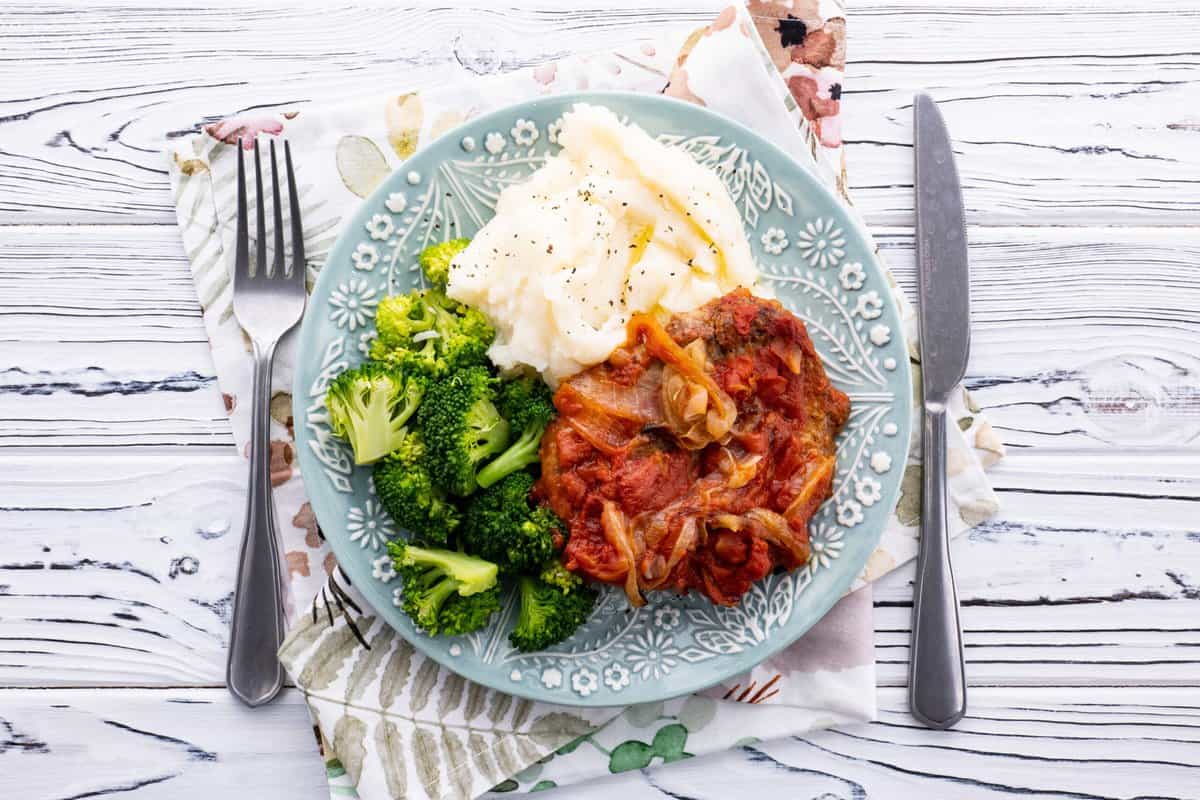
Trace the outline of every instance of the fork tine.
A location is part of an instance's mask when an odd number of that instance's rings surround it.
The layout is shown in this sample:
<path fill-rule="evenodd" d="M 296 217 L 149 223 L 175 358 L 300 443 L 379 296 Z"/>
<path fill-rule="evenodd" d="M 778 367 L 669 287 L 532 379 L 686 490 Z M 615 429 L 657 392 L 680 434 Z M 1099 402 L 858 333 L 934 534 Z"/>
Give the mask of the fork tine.
<path fill-rule="evenodd" d="M 285 274 L 285 266 L 283 220 L 280 190 L 280 175 L 277 162 L 274 138 L 269 141 L 270 154 L 274 220 L 273 255 L 271 276 L 275 278 L 283 278 Z"/>
<path fill-rule="evenodd" d="M 237 143 L 238 158 L 237 173 L 237 219 L 234 274 L 235 289 L 249 279 L 248 228 L 244 150 L 240 137 Z"/>
<path fill-rule="evenodd" d="M 256 239 L 255 278 L 262 279 L 267 278 L 266 245 L 267 239 L 265 221 L 265 200 L 262 175 L 260 149 L 256 138 L 254 144 L 254 150 L 256 181 Z"/>
<path fill-rule="evenodd" d="M 293 251 L 291 276 L 303 290 L 305 283 L 305 256 L 299 199 L 290 148 L 290 143 L 285 140 L 284 147 L 289 199 L 292 245 Z"/>

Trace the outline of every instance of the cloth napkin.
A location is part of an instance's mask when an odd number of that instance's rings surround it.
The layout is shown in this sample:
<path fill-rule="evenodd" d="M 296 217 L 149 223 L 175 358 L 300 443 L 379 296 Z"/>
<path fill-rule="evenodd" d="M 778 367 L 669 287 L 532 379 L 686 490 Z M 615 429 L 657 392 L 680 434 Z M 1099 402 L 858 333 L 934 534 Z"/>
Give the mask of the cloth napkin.
<path fill-rule="evenodd" d="M 875 718 L 871 582 L 915 556 L 920 494 L 919 425 L 915 425 L 898 506 L 852 592 L 795 644 L 749 672 L 697 695 L 626 709 L 584 709 L 529 702 L 469 682 L 422 656 L 377 617 L 339 571 L 311 509 L 294 458 L 290 387 L 297 353 L 290 337 L 277 353 L 272 393 L 272 482 L 291 589 L 288 613 L 294 624 L 279 655 L 306 697 L 324 753 L 332 796 L 375 798 L 470 798 L 487 791 L 526 791 L 561 786 L 608 773 L 650 766 L 763 739 Z M 538 95 L 584 89 L 661 92 L 716 109 L 769 137 L 834 189 L 850 208 L 840 135 L 846 23 L 843 10 L 828 0 L 730 6 L 703 28 L 673 39 L 633 42 L 616 50 L 570 57 L 500 76 L 470 76 L 438 88 L 209 122 L 193 135 L 172 140 L 167 153 L 181 231 L 204 315 L 218 378 L 239 448 L 247 449 L 251 379 L 247 342 L 232 313 L 231 276 L 235 203 L 236 141 L 261 136 L 287 136 L 296 157 L 310 275 L 317 275 L 346 215 L 418 147 L 471 116 Z M 953 528 L 956 535 L 994 514 L 998 507 L 983 471 L 1004 455 L 999 440 L 964 390 L 953 399 L 949 463 Z M 912 310 L 899 292 L 917 392 L 920 356 Z M 619 667 L 599 665 L 593 676 L 559 675 L 558 680 L 621 680 Z M 374 578 L 387 582 L 395 580 L 388 559 L 380 552 Z M 678 621 L 666 614 L 654 627 L 667 633 Z M 870 497 L 846 500 L 848 514 Z"/>

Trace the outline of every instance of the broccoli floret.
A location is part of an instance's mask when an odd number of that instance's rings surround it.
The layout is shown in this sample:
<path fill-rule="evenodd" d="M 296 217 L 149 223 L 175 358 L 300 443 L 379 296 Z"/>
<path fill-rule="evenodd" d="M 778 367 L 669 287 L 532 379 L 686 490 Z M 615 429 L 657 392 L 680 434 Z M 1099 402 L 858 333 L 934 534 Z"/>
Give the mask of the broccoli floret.
<path fill-rule="evenodd" d="M 435 287 L 444 290 L 448 282 L 450 264 L 454 257 L 469 245 L 470 240 L 465 238 L 451 240 L 427 247 L 420 253 L 418 260 L 426 279 Z"/>
<path fill-rule="evenodd" d="M 538 376 L 526 376 L 521 378 L 505 382 L 500 389 L 497 403 L 500 413 L 509 423 L 512 430 L 520 432 L 516 440 L 502 453 L 478 472 L 478 482 L 481 487 L 489 487 L 508 475 L 538 461 L 540 444 L 543 432 L 556 413 L 549 388 Z"/>
<path fill-rule="evenodd" d="M 584 581 L 578 574 L 570 571 L 557 559 L 553 559 L 545 565 L 539 576 L 540 580 L 545 583 L 556 587 L 564 593 L 568 593 L 584 586 Z"/>
<path fill-rule="evenodd" d="M 418 413 L 418 421 L 427 449 L 430 473 L 436 484 L 457 495 L 466 496 L 477 488 L 476 472 L 480 464 L 503 449 L 508 441 L 509 427 L 495 407 L 495 382 L 484 367 L 472 367 L 456 371 L 430 386 Z"/>
<path fill-rule="evenodd" d="M 422 343 L 409 347 L 391 347 L 378 337 L 370 347 L 370 358 L 398 366 L 410 372 L 423 375 L 430 379 L 443 377 L 448 370 L 447 362 L 441 356 L 437 345 L 433 338 L 423 339 Z"/>
<path fill-rule="evenodd" d="M 386 297 L 378 304 L 375 317 L 378 336 L 372 348 L 384 355 L 393 350 L 410 350 L 417 346 L 412 339 L 415 335 L 431 331 L 435 321 L 434 314 L 425 299 L 424 293 L 415 291 L 402 295 L 394 295 Z M 375 353 L 371 353 L 373 358 L 377 357 Z"/>
<path fill-rule="evenodd" d="M 440 633 L 451 636 L 467 633 L 484 628 L 493 614 L 501 608 L 500 585 L 495 586 L 484 592 L 466 597 L 453 598 L 443 606 L 439 616 Z"/>
<path fill-rule="evenodd" d="M 434 315 L 434 329 L 439 335 L 434 341 L 441 357 L 451 370 L 487 364 L 487 351 L 495 337 L 495 330 L 481 311 L 452 300 L 441 292 L 432 290 L 426 293 L 426 300 Z"/>
<path fill-rule="evenodd" d="M 357 465 L 373 463 L 401 445 L 407 431 L 407 423 L 419 406 L 428 386 L 427 378 L 397 366 L 373 362 L 366 363 L 337 375 L 326 393 L 326 403 L 333 432 L 351 443 Z"/>
<path fill-rule="evenodd" d="M 420 628 L 431 634 L 457 635 L 482 628 L 500 606 L 496 564 L 457 551 L 425 548 L 398 541 L 388 543 L 389 552 L 403 581 L 402 608 Z"/>
<path fill-rule="evenodd" d="M 547 508 L 531 506 L 529 495 L 534 479 L 528 472 L 517 472 L 508 476 L 497 484 L 472 496 L 468 502 L 459 536 L 465 549 L 498 564 L 505 574 L 536 573 L 555 553 L 565 528 L 557 516 Z"/>
<path fill-rule="evenodd" d="M 524 576 L 517 581 L 520 602 L 520 609 L 516 623 L 510 634 L 510 642 L 519 650 L 525 652 L 543 650 L 568 638 L 588 617 L 595 603 L 597 592 L 590 587 L 580 586 L 569 592 L 562 591 L 560 587 L 546 583 L 536 578 Z"/>
<path fill-rule="evenodd" d="M 441 291 L 428 290 L 384 298 L 376 312 L 378 337 L 371 347 L 371 357 L 424 373 L 432 377 L 441 377 L 453 370 L 487 363 L 487 351 L 495 337 L 495 330 L 481 312 L 452 300 Z"/>
<path fill-rule="evenodd" d="M 434 485 L 428 471 L 425 446 L 418 431 L 410 431 L 399 448 L 375 465 L 373 475 L 376 492 L 385 510 L 405 529 L 422 541 L 438 545 L 446 545 L 449 535 L 459 526 L 460 518 L 458 510 L 441 489 Z"/>

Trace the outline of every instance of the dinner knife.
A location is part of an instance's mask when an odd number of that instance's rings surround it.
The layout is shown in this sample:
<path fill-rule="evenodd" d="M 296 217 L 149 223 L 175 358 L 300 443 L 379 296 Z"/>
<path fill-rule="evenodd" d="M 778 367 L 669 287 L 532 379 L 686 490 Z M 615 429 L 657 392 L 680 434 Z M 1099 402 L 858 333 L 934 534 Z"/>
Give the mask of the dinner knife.
<path fill-rule="evenodd" d="M 946 729 L 958 722 L 966 712 L 966 687 L 959 609 L 949 550 L 950 538 L 947 516 L 947 407 L 952 391 L 964 377 L 969 351 L 969 275 L 962 195 L 949 135 L 936 103 L 923 92 L 914 98 L 914 145 L 916 224 L 916 252 L 919 281 L 919 315 L 923 401 L 923 484 L 921 526 L 916 576 L 909 680 L 911 713 L 930 728 Z"/>

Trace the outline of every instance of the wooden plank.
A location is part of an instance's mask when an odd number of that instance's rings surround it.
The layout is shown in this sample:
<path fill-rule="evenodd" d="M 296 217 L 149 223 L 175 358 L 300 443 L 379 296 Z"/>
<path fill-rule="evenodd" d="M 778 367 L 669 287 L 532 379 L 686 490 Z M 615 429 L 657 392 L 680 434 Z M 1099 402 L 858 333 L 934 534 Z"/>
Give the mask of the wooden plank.
<path fill-rule="evenodd" d="M 1200 464 L 1194 456 L 1112 454 L 1113 458 L 1017 450 L 990 475 L 1002 503 L 1001 513 L 953 543 L 954 565 L 960 591 L 969 678 L 974 685 L 1153 683 L 1200 685 L 1196 669 L 1200 644 L 1200 533 L 1195 510 L 1200 499 Z M 878 679 L 882 685 L 906 685 L 914 566 L 910 564 L 875 583 Z"/>
<path fill-rule="evenodd" d="M 826 731 L 754 747 L 768 764 L 800 781 L 810 780 L 811 771 L 840 779 L 843 796 L 880 797 L 951 797 L 962 800 L 1019 796 L 1038 798 L 1194 797 L 1200 774 L 1195 723 L 1200 716 L 1194 690 L 1026 689 L 1022 690 L 977 690 L 971 693 L 969 715 L 951 733 L 931 731 L 916 724 L 906 712 L 907 703 L 902 690 L 880 691 L 880 722 L 868 726 Z M 695 783 L 720 796 L 711 782 L 716 774 L 733 786 L 737 777 L 712 764 Z"/>
<path fill-rule="evenodd" d="M 551 791 L 546 797 L 597 800 L 619 796 L 635 800 L 680 797 L 713 800 L 743 796 L 748 785 L 761 797 L 949 797 L 973 800 L 1021 795 L 1036 798 L 1194 797 L 1200 778 L 1200 715 L 1194 691 L 1162 688 L 1086 689 L 1019 689 L 973 690 L 970 715 L 952 732 L 928 731 L 908 717 L 903 691 L 881 689 L 879 721 L 782 739 Z M 253 711 L 243 708 L 222 689 L 98 690 L 7 690 L 0 690 L 0 755 L 12 766 L 0 771 L 0 794 L 30 800 L 117 795 L 138 800 L 206 800 L 211 797 L 256 796 L 322 800 L 328 796 L 303 705 L 296 691 L 285 692 L 275 704 Z"/>
<path fill-rule="evenodd" d="M 0 771 L 0 796 L 33 800 L 114 796 L 119 798 L 193 800 L 216 797 L 288 797 L 297 800 L 324 800 L 329 797 L 325 773 L 302 696 L 289 689 L 273 704 L 254 710 L 244 707 L 223 689 L 207 690 L 0 690 L 0 756 L 5 766 Z"/>
<path fill-rule="evenodd" d="M 228 450 L 225 455 L 159 454 L 80 459 L 75 452 L 13 457 L 0 462 L 0 669 L 0 685 L 218 685 L 222 682 L 227 623 L 241 518 L 241 461 Z M 970 678 L 974 685 L 1141 685 L 1148 682 L 1200 685 L 1200 534 L 1196 533 L 1194 508 L 1200 493 L 1200 466 L 1181 457 L 1172 468 L 1175 501 L 1145 499 L 1157 481 L 1148 458 L 1127 477 L 1113 477 L 1086 457 L 1021 458 L 995 476 L 1004 506 L 1002 513 L 955 544 L 955 565 L 962 602 Z M 904 685 L 911 599 L 911 567 L 890 575 L 876 586 L 879 676 L 881 684 Z"/>
<path fill-rule="evenodd" d="M 0 616 L 6 621 L 0 634 L 0 685 L 213 684 L 223 683 L 224 659 L 244 499 L 244 464 L 228 449 L 224 455 L 174 455 L 74 458 L 24 458 L 1 465 L 0 528 L 4 554 L 0 558 Z"/>
<path fill-rule="evenodd" d="M 1007 445 L 1102 450 L 1113 447 L 1186 447 L 1200 435 L 1200 363 L 1193 345 L 1200 330 L 1200 276 L 1193 267 L 1200 259 L 1200 233 L 1192 229 L 1062 228 L 1018 229 L 971 228 L 974 340 L 968 383 Z M 173 226 L 0 226 L 0 339 L 8 356 L 0 377 L 0 446 L 228 444 L 230 439 L 187 266 Z M 885 227 L 876 232 L 885 256 L 905 288 L 915 285 L 911 230 Z M 51 267 L 57 278 L 44 280 Z"/>
<path fill-rule="evenodd" d="M 233 445 L 230 427 L 215 377 L 207 341 L 169 342 L 99 342 L 84 346 L 71 342 L 22 342 L 5 345 L 12 360 L 0 376 L 0 446 L 35 445 L 45 447 L 68 445 L 116 446 L 179 445 Z"/>
<path fill-rule="evenodd" d="M 0 222 L 172 222 L 161 152 L 163 135 L 176 135 L 213 116 L 403 87 L 435 86 L 468 74 L 508 70 L 575 51 L 625 44 L 632 38 L 695 27 L 725 3 L 720 0 L 696 0 L 669 8 L 624 0 L 585 8 L 522 1 L 511 7 L 374 7 L 367 12 L 345 3 L 270 10 L 191 8 L 182 27 L 175 9 L 75 8 L 69 16 L 6 6 L 7 27 L 0 31 L 0 86 L 13 87 L 0 103 L 5 148 L 0 157 Z M 859 204 L 873 224 L 911 224 L 910 105 L 912 91 L 929 87 L 942 102 L 956 140 L 971 222 L 1014 224 L 1196 224 L 1200 156 L 1193 144 L 1200 91 L 1200 18 L 1169 0 L 1129 4 L 1102 0 L 1070 8 L 962 0 L 949 5 L 907 0 L 856 5 L 851 15 L 846 130 L 852 183 Z"/>
<path fill-rule="evenodd" d="M 364 94 L 436 85 L 473 74 L 509 70 L 564 54 L 568 49 L 605 47 L 627 42 L 635 26 L 641 36 L 702 25 L 721 4 L 712 0 L 681 10 L 654 9 L 626 2 L 624 11 L 602 6 L 574 11 L 527 3 L 523 8 L 383 6 L 366 9 L 352 4 L 251 9 L 190 7 L 184 27 L 174 9 L 72 8 L 70 15 L 47 15 L 39 8 L 5 8 L 11 25 L 0 31 L 0 45 L 8 55 L 0 64 L 0 84 L 16 91 L 0 102 L 0 119 L 8 146 L 0 157 L 0 222 L 173 222 L 162 151 L 164 136 L 178 135 L 203 121 L 244 110 L 344 98 L 349 90 Z M 36 86 L 27 80 L 30 68 L 38 70 Z"/>

